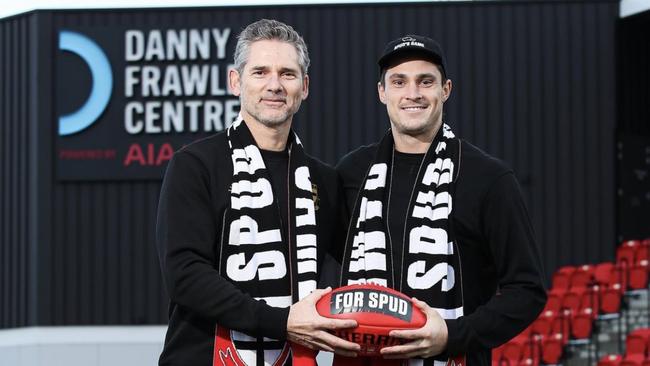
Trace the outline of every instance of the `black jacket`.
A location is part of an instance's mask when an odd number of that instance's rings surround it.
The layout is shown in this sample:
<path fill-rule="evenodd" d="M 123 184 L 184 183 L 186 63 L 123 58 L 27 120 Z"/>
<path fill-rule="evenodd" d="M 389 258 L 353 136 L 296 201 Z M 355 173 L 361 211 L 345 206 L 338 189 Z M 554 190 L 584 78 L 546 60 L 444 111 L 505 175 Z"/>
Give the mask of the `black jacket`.
<path fill-rule="evenodd" d="M 159 361 L 159 365 L 198 366 L 212 365 L 213 347 L 216 324 L 254 336 L 262 336 L 282 340 L 286 339 L 286 325 L 289 309 L 274 308 L 254 299 L 220 276 L 216 268 L 219 261 L 220 245 L 223 235 L 223 217 L 230 200 L 229 188 L 232 182 L 232 161 L 225 133 L 220 133 L 191 144 L 178 151 L 168 165 L 160 195 L 156 233 L 157 247 L 165 284 L 170 298 L 169 311 L 169 325 L 162 354 Z M 343 215 L 339 214 L 343 197 L 337 174 L 334 170 L 316 159 L 307 156 L 312 182 L 317 186 L 318 200 L 316 213 L 318 226 L 317 233 L 319 237 L 318 262 L 321 268 L 326 251 L 338 258 L 343 242 Z"/>
<path fill-rule="evenodd" d="M 519 186 L 512 171 L 501 161 L 490 156 L 471 144 L 461 140 L 461 155 L 452 215 L 452 223 L 458 243 L 461 260 L 464 307 L 464 316 L 457 320 L 446 320 L 449 333 L 447 353 L 452 356 L 466 354 L 468 365 L 490 365 L 490 349 L 506 342 L 527 327 L 543 309 L 546 299 L 542 267 L 529 217 L 523 201 Z M 374 144 L 359 148 L 345 156 L 336 167 L 343 181 L 348 209 L 352 211 L 365 174 L 375 156 L 378 145 Z"/>

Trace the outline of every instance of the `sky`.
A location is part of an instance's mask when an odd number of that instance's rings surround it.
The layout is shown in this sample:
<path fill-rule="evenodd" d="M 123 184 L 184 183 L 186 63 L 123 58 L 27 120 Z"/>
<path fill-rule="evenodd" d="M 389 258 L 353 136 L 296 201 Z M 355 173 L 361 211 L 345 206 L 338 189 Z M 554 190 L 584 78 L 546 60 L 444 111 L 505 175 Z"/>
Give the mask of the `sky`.
<path fill-rule="evenodd" d="M 387 3 L 396 1 L 376 0 L 319 0 L 315 1 L 303 0 L 209 0 L 98 0 L 89 1 L 84 0 L 4 0 L 0 6 L 0 18 L 36 9 L 67 9 L 115 8 L 168 7 L 207 6 L 242 6 L 265 5 L 292 4 L 326 4 L 349 3 Z M 621 0 L 620 17 L 627 16 L 650 9 L 650 0 Z M 409 0 L 409 2 L 421 2 L 425 0 Z M 461 0 L 445 0 L 449 1 L 463 1 Z"/>

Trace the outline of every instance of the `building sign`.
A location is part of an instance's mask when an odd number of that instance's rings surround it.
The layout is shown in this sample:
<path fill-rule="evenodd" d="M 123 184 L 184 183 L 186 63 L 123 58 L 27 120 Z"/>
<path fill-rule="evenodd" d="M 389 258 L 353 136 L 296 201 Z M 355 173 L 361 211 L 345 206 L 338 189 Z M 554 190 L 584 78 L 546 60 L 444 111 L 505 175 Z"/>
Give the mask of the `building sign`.
<path fill-rule="evenodd" d="M 223 130 L 233 122 L 239 112 L 239 100 L 228 91 L 227 84 L 228 70 L 232 68 L 232 52 L 235 42 L 231 27 L 145 29 L 108 27 L 60 29 L 56 58 L 56 79 L 57 141 L 56 145 L 57 176 L 58 180 L 112 180 L 161 179 L 167 162 L 178 148 L 195 140 Z"/>

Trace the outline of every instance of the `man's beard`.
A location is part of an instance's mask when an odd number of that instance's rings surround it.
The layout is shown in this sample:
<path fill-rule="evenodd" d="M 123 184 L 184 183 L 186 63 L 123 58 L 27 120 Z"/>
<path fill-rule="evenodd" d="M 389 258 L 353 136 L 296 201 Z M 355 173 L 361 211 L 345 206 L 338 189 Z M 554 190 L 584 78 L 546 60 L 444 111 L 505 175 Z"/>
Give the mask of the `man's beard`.
<path fill-rule="evenodd" d="M 262 124 L 268 127 L 276 127 L 286 123 L 290 116 L 289 113 L 284 113 L 281 115 L 274 118 L 267 118 L 263 117 L 255 112 L 253 113 L 248 113 L 252 116 L 258 121 Z"/>
<path fill-rule="evenodd" d="M 247 108 L 247 104 L 243 102 L 243 107 L 247 113 L 260 123 L 268 127 L 276 127 L 285 124 L 297 111 L 301 103 L 296 104 L 294 107 L 281 112 L 281 113 L 270 116 L 263 116 L 263 112 L 253 107 L 251 108 Z"/>

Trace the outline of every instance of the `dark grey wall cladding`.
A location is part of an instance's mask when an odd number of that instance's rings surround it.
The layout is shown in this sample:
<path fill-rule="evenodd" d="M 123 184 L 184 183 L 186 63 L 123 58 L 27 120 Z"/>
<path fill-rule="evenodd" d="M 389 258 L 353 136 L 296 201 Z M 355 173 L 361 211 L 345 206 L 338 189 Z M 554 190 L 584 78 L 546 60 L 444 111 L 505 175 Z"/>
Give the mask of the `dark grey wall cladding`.
<path fill-rule="evenodd" d="M 53 245 L 47 279 L 51 284 L 49 316 L 53 324 L 143 324 L 161 322 L 165 317 L 166 299 L 161 284 L 160 273 L 154 242 L 155 215 L 160 184 L 156 182 L 136 182 L 132 183 L 70 183 L 56 185 L 54 190 Z"/>
<path fill-rule="evenodd" d="M 509 163 L 517 173 L 535 226 L 543 260 L 549 274 L 560 265 L 611 260 L 615 248 L 614 214 L 615 35 L 618 1 L 536 1 L 378 5 L 309 6 L 37 12 L 1 21 L 2 102 L 1 233 L 0 326 L 95 324 L 153 324 L 166 322 L 166 298 L 161 281 L 154 242 L 155 213 L 160 181 L 108 182 L 57 182 L 53 166 L 54 114 L 51 100 L 53 67 L 48 63 L 58 28 L 82 26 L 186 27 L 195 24 L 245 24 L 262 17 L 276 18 L 292 24 L 307 40 L 312 58 L 310 96 L 297 117 L 297 129 L 310 153 L 332 164 L 354 147 L 374 141 L 388 128 L 388 120 L 376 94 L 376 58 L 386 41 L 407 33 L 428 34 L 439 40 L 447 52 L 449 75 L 454 84 L 452 97 L 445 109 L 446 119 L 462 137 Z"/>
<path fill-rule="evenodd" d="M 30 175 L 29 166 L 32 154 L 30 134 L 33 127 L 29 124 L 31 113 L 28 103 L 28 97 L 31 89 L 29 68 L 25 67 L 33 55 L 30 51 L 30 18 L 14 18 L 0 24 L 0 71 L 1 75 L 0 90 L 0 114 L 2 134 L 0 141 L 0 197 L 1 201 L 0 220 L 0 325 L 7 327 L 19 326 L 27 323 L 29 315 L 28 305 L 30 300 L 27 287 L 32 279 L 29 275 L 29 256 L 33 254 L 29 245 L 30 225 L 28 219 L 30 204 L 32 200 L 29 189 L 33 179 Z"/>

